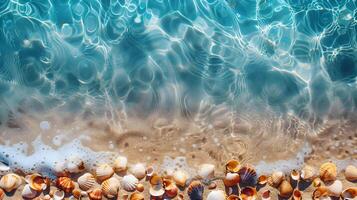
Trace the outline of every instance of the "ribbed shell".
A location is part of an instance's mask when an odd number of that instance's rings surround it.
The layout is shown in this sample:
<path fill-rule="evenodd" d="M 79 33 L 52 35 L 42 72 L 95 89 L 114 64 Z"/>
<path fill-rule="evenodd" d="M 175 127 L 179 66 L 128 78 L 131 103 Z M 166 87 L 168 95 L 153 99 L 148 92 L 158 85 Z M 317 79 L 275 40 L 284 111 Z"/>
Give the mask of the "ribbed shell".
<path fill-rule="evenodd" d="M 90 192 L 88 196 L 90 200 L 101 200 L 102 198 L 102 190 L 99 188 L 98 188 L 94 189 L 94 190 Z"/>
<path fill-rule="evenodd" d="M 128 174 L 130 175 L 125 175 L 122 180 L 121 183 L 122 188 L 127 191 L 130 192 L 130 191 L 134 191 L 136 188 L 136 183 L 137 185 L 139 181 L 138 180 L 134 175 Z"/>
<path fill-rule="evenodd" d="M 275 171 L 277 172 L 273 172 L 271 176 L 268 179 L 268 184 L 273 187 L 278 187 L 280 184 L 285 178 L 284 173 L 280 171 Z"/>
<path fill-rule="evenodd" d="M 120 156 L 116 158 L 114 162 L 114 170 L 117 172 L 122 172 L 126 170 L 127 168 L 127 162 L 128 164 L 127 158 L 123 156 Z"/>
<path fill-rule="evenodd" d="M 145 164 L 139 163 L 134 165 L 133 165 L 130 170 L 130 171 L 136 178 L 140 180 L 141 179 L 143 179 L 146 175 L 146 169 L 144 165 Z"/>
<path fill-rule="evenodd" d="M 110 166 L 107 164 L 103 164 L 99 166 L 96 170 L 96 177 L 99 181 L 103 181 L 107 179 L 108 179 L 113 176 L 114 172 L 114 169 Z"/>
<path fill-rule="evenodd" d="M 202 200 L 203 198 L 204 187 L 202 183 L 199 181 L 192 181 L 188 187 L 187 193 L 191 200 Z"/>
<path fill-rule="evenodd" d="M 86 191 L 92 188 L 96 183 L 95 177 L 91 174 L 90 173 L 87 173 L 83 174 L 83 175 L 79 177 L 77 181 L 79 186 L 82 190 Z"/>
<path fill-rule="evenodd" d="M 104 195 L 109 198 L 112 198 L 118 195 L 119 188 L 120 186 L 120 181 L 116 178 L 112 177 L 102 182 L 101 187 L 102 185 L 102 190 Z"/>
<path fill-rule="evenodd" d="M 22 180 L 21 177 L 16 174 L 12 173 L 11 173 L 3 176 L 0 180 L 0 188 L 1 188 L 7 192 L 10 192 L 16 189 L 22 184 Z"/>
<path fill-rule="evenodd" d="M 56 181 L 56 186 L 60 189 L 67 193 L 71 193 L 73 190 L 75 186 L 74 182 L 69 178 L 67 177 L 59 177 Z"/>
<path fill-rule="evenodd" d="M 244 185 L 245 186 L 254 186 L 256 184 L 257 180 L 257 174 L 253 166 L 247 165 L 243 167 L 242 167 L 238 172 L 240 176 L 240 184 Z"/>

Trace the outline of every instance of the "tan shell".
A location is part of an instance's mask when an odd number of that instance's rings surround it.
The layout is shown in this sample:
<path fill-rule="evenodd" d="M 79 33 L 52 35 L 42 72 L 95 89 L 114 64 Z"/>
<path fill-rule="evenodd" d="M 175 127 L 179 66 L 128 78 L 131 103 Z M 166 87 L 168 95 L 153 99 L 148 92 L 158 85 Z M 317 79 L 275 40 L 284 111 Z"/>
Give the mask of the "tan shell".
<path fill-rule="evenodd" d="M 301 178 L 306 181 L 311 181 L 316 177 L 316 173 L 317 173 L 314 167 L 309 165 L 305 165 L 301 171 Z"/>
<path fill-rule="evenodd" d="M 295 181 L 298 181 L 300 179 L 300 175 L 299 171 L 295 170 L 292 170 L 290 174 L 291 179 Z"/>
<path fill-rule="evenodd" d="M 173 178 L 174 182 L 175 180 L 176 185 L 180 186 L 181 187 L 185 187 L 187 179 L 188 179 L 188 176 L 186 172 L 180 170 L 175 172 L 174 171 Z"/>
<path fill-rule="evenodd" d="M 292 200 L 302 200 L 302 192 L 300 190 L 296 189 L 293 191 Z"/>
<path fill-rule="evenodd" d="M 114 164 L 113 166 L 115 171 L 118 172 L 123 172 L 127 170 L 127 162 L 128 164 L 127 158 L 123 156 L 120 156 L 115 159 Z"/>
<path fill-rule="evenodd" d="M 113 168 L 107 164 L 103 164 L 99 166 L 96 170 L 96 178 L 101 182 L 107 179 L 108 179 L 113 176 L 114 172 Z"/>
<path fill-rule="evenodd" d="M 270 200 L 271 198 L 271 194 L 270 190 L 267 189 L 265 190 L 261 193 L 261 196 L 262 200 Z"/>
<path fill-rule="evenodd" d="M 259 185 L 265 185 L 268 181 L 268 177 L 266 175 L 263 175 L 259 176 L 257 181 Z"/>
<path fill-rule="evenodd" d="M 131 192 L 135 190 L 136 189 L 136 185 L 137 185 L 139 181 L 134 175 L 128 174 L 130 175 L 125 175 L 121 181 L 121 187 L 125 190 L 129 192 Z"/>
<path fill-rule="evenodd" d="M 315 178 L 312 182 L 313 186 L 316 187 L 320 187 L 321 185 L 321 179 L 319 178 Z"/>
<path fill-rule="evenodd" d="M 95 188 L 97 189 L 92 190 L 89 194 L 88 196 L 90 200 L 101 200 L 102 198 L 102 190 L 99 188 Z"/>
<path fill-rule="evenodd" d="M 347 166 L 344 173 L 345 177 L 348 181 L 355 182 L 357 181 L 357 167 L 352 165 L 348 165 L 350 166 Z"/>
<path fill-rule="evenodd" d="M 224 191 L 220 190 L 216 190 L 212 191 L 208 194 L 207 199 L 208 200 L 224 200 L 226 199 L 226 195 Z"/>
<path fill-rule="evenodd" d="M 203 164 L 199 166 L 198 172 L 198 176 L 204 179 L 210 179 L 214 178 L 215 166 L 212 164 Z"/>
<path fill-rule="evenodd" d="M 67 193 L 71 193 L 75 187 L 75 185 L 73 181 L 68 177 L 59 177 L 56 181 L 56 186 L 60 189 Z"/>
<path fill-rule="evenodd" d="M 251 187 L 246 187 L 241 190 L 240 198 L 243 200 L 255 200 L 257 197 L 257 192 L 255 188 Z"/>
<path fill-rule="evenodd" d="M 350 187 L 343 191 L 341 196 L 345 199 L 353 199 L 357 197 L 357 187 Z"/>
<path fill-rule="evenodd" d="M 26 182 L 28 183 L 30 188 L 36 191 L 41 191 L 46 189 L 47 187 L 45 180 L 40 174 L 31 174 L 33 175 L 29 175 L 25 177 Z"/>
<path fill-rule="evenodd" d="M 163 181 L 161 176 L 160 176 L 155 173 L 150 177 L 150 183 L 151 185 L 155 185 L 162 184 Z"/>
<path fill-rule="evenodd" d="M 0 188 L 0 200 L 3 200 L 5 196 L 5 194 L 4 190 Z"/>
<path fill-rule="evenodd" d="M 145 165 L 141 163 L 138 163 L 134 165 L 130 168 L 130 171 L 136 178 L 140 180 L 144 178 L 146 175 L 146 170 Z"/>
<path fill-rule="evenodd" d="M 341 194 L 343 190 L 343 186 L 341 181 L 339 180 L 335 180 L 334 182 L 327 185 L 326 186 L 329 191 L 331 197 L 332 196 L 339 197 Z"/>
<path fill-rule="evenodd" d="M 1 176 L 0 183 L 0 188 L 7 192 L 10 192 L 16 189 L 22 184 L 22 180 L 21 177 L 16 174 L 12 173 L 8 174 L 7 174 L 2 177 Z"/>
<path fill-rule="evenodd" d="M 144 190 L 145 189 L 143 184 L 142 183 L 138 183 L 136 186 L 136 190 L 139 192 L 143 192 Z"/>
<path fill-rule="evenodd" d="M 320 179 L 324 182 L 326 182 L 335 181 L 337 176 L 337 168 L 335 164 L 331 162 L 329 162 L 322 164 L 320 167 L 319 173 L 320 175 Z"/>
<path fill-rule="evenodd" d="M 319 199 L 321 197 L 328 197 L 329 195 L 329 191 L 327 187 L 323 186 L 316 188 L 313 193 L 312 197 L 314 198 L 312 199 Z"/>
<path fill-rule="evenodd" d="M 280 171 L 275 171 L 277 172 L 273 172 L 271 176 L 268 179 L 268 184 L 273 187 L 277 188 L 280 184 L 285 178 L 285 177 L 284 173 Z"/>
<path fill-rule="evenodd" d="M 131 200 L 144 200 L 144 195 L 140 193 L 136 192 L 135 192 L 131 194 L 130 199 Z"/>
<path fill-rule="evenodd" d="M 229 160 L 226 164 L 226 171 L 228 172 L 237 173 L 240 169 L 240 164 L 238 160 L 237 160 L 231 159 L 233 160 Z"/>
<path fill-rule="evenodd" d="M 118 195 L 119 188 L 120 186 L 120 181 L 116 178 L 112 177 L 102 182 L 101 187 L 102 185 L 102 191 L 105 196 L 109 198 L 113 198 Z"/>
<path fill-rule="evenodd" d="M 21 194 L 23 198 L 27 199 L 31 199 L 35 198 L 38 194 L 39 193 L 35 190 L 31 188 L 29 184 L 26 184 L 23 189 Z"/>
<path fill-rule="evenodd" d="M 291 185 L 288 181 L 284 180 L 283 180 L 279 186 L 279 195 L 282 197 L 286 198 L 290 197 L 293 192 L 293 189 Z"/>
<path fill-rule="evenodd" d="M 82 190 L 86 191 L 92 188 L 96 183 L 95 177 L 91 174 L 90 173 L 87 173 L 83 174 L 83 175 L 79 177 L 77 181 L 79 186 Z"/>
<path fill-rule="evenodd" d="M 226 187 L 231 187 L 236 185 L 240 182 L 240 178 L 239 174 L 235 173 L 232 173 L 228 172 L 225 177 L 224 176 L 223 182 Z"/>
<path fill-rule="evenodd" d="M 212 190 L 216 188 L 217 186 L 218 185 L 214 182 L 212 182 L 208 185 L 208 189 Z"/>

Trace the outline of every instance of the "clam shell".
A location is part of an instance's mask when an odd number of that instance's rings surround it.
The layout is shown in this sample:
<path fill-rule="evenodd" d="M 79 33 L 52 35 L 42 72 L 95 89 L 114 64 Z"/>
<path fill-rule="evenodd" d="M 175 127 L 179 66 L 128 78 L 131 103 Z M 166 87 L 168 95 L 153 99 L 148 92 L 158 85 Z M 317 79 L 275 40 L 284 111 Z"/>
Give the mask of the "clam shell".
<path fill-rule="evenodd" d="M 125 175 L 121 181 L 121 185 L 123 189 L 129 192 L 134 191 L 136 189 L 136 185 L 137 185 L 139 181 L 134 175 L 128 174 L 130 175 Z"/>
<path fill-rule="evenodd" d="M 41 191 L 46 189 L 47 187 L 45 180 L 40 174 L 31 174 L 33 175 L 29 175 L 25 177 L 26 182 L 28 183 L 31 188 L 32 189 L 36 191 Z"/>
<path fill-rule="evenodd" d="M 344 173 L 345 177 L 348 181 L 355 182 L 357 181 L 357 167 L 353 166 L 354 165 L 351 165 L 347 166 Z"/>
<path fill-rule="evenodd" d="M 3 200 L 5 196 L 5 194 L 4 190 L 0 188 L 0 200 Z"/>
<path fill-rule="evenodd" d="M 39 193 L 35 190 L 31 188 L 29 184 L 26 184 L 23 189 L 21 194 L 23 198 L 30 199 L 31 199 L 35 198 L 38 194 Z"/>
<path fill-rule="evenodd" d="M 327 187 L 323 186 L 316 188 L 313 193 L 312 197 L 314 198 L 312 199 L 320 199 L 322 197 L 328 197 L 329 195 L 329 191 Z"/>
<path fill-rule="evenodd" d="M 144 190 L 145 189 L 143 184 L 139 183 L 136 185 L 136 190 L 140 192 L 143 192 Z"/>
<path fill-rule="evenodd" d="M 232 194 L 228 196 L 227 199 L 228 200 L 241 200 L 239 196 Z"/>
<path fill-rule="evenodd" d="M 313 167 L 309 165 L 305 165 L 301 171 L 301 178 L 306 181 L 311 181 L 316 177 L 316 173 L 317 173 L 314 167 Z"/>
<path fill-rule="evenodd" d="M 16 174 L 12 173 L 8 174 L 7 174 L 2 177 L 1 176 L 0 183 L 0 188 L 7 192 L 10 192 L 16 189 L 22 184 L 22 180 L 21 177 Z"/>
<path fill-rule="evenodd" d="M 332 196 L 339 197 L 342 192 L 343 188 L 342 182 L 339 180 L 338 180 L 334 181 L 335 182 L 328 184 L 330 185 L 326 185 L 327 189 L 329 190 L 330 196 Z"/>
<path fill-rule="evenodd" d="M 101 200 L 102 198 L 102 190 L 99 188 L 97 188 L 95 189 L 90 192 L 89 192 L 88 196 L 90 200 Z"/>
<path fill-rule="evenodd" d="M 118 195 L 119 188 L 120 186 L 120 181 L 116 178 L 112 177 L 102 182 L 101 187 L 102 185 L 102 191 L 105 196 L 109 198 L 113 198 Z"/>
<path fill-rule="evenodd" d="M 293 191 L 292 200 L 302 200 L 302 192 L 299 190 L 297 189 Z"/>
<path fill-rule="evenodd" d="M 65 165 L 66 170 L 71 173 L 77 173 L 82 172 L 85 168 L 83 160 L 78 156 L 71 156 L 67 161 Z"/>
<path fill-rule="evenodd" d="M 131 194 L 130 199 L 131 200 L 144 200 L 144 195 L 140 193 L 136 192 L 135 192 Z"/>
<path fill-rule="evenodd" d="M 257 192 L 255 188 L 251 187 L 246 187 L 241 190 L 240 198 L 243 200 L 255 200 L 257 197 Z"/>
<path fill-rule="evenodd" d="M 229 160 L 226 164 L 226 170 L 227 172 L 236 173 L 238 172 L 240 168 L 240 164 L 238 160 L 231 159 L 233 160 Z"/>
<path fill-rule="evenodd" d="M 79 186 L 82 190 L 86 191 L 92 188 L 96 183 L 95 177 L 91 174 L 90 173 L 87 173 L 83 174 L 83 175 L 79 177 L 77 181 Z"/>
<path fill-rule="evenodd" d="M 224 200 L 226 199 L 226 195 L 224 191 L 220 190 L 216 190 L 212 191 L 208 194 L 207 199 L 208 200 Z"/>
<path fill-rule="evenodd" d="M 265 185 L 268 181 L 268 177 L 266 175 L 262 175 L 258 177 L 258 179 L 257 183 L 260 185 Z"/>
<path fill-rule="evenodd" d="M 165 186 L 164 190 L 165 188 L 165 195 L 170 198 L 172 198 L 176 197 L 178 193 L 178 189 L 176 185 L 172 183 L 170 184 L 166 186 Z"/>
<path fill-rule="evenodd" d="M 160 185 L 157 185 L 150 187 L 149 193 L 151 196 L 152 197 L 159 197 L 163 196 L 165 192 L 164 188 Z"/>
<path fill-rule="evenodd" d="M 203 164 L 199 166 L 198 172 L 198 176 L 204 179 L 210 179 L 214 178 L 215 166 L 212 164 Z"/>
<path fill-rule="evenodd" d="M 293 192 L 293 189 L 291 185 L 288 181 L 284 180 L 283 180 L 279 186 L 279 195 L 282 197 L 287 198 L 291 196 Z"/>
<path fill-rule="evenodd" d="M 238 172 L 238 173 L 240 176 L 240 184 L 247 186 L 254 186 L 256 184 L 257 180 L 257 174 L 254 168 L 250 165 L 248 165 L 241 167 L 241 168 Z"/>
<path fill-rule="evenodd" d="M 53 200 L 60 200 L 64 199 L 65 194 L 64 191 L 58 190 L 54 192 L 53 196 Z"/>
<path fill-rule="evenodd" d="M 130 171 L 136 178 L 140 180 L 144 178 L 146 175 L 146 169 L 144 165 L 145 164 L 139 163 L 138 163 L 134 165 L 130 168 Z"/>
<path fill-rule="evenodd" d="M 329 162 L 322 164 L 320 167 L 319 173 L 320 175 L 320 179 L 324 182 L 326 182 L 335 181 L 337 176 L 337 168 L 335 164 L 331 162 Z"/>
<path fill-rule="evenodd" d="M 113 168 L 107 164 L 103 164 L 99 166 L 96 170 L 96 178 L 101 182 L 107 179 L 108 179 L 113 176 L 114 172 Z"/>
<path fill-rule="evenodd" d="M 235 173 L 232 173 L 228 172 L 223 180 L 225 186 L 227 187 L 231 187 L 236 185 L 240 182 L 240 178 L 239 174 Z"/>
<path fill-rule="evenodd" d="M 114 166 L 113 166 L 115 171 L 118 172 L 122 172 L 127 170 L 127 162 L 128 164 L 127 158 L 123 156 L 120 156 L 116 158 L 114 162 Z"/>
<path fill-rule="evenodd" d="M 295 170 L 292 170 L 290 174 L 291 179 L 295 181 L 298 181 L 300 179 L 300 175 L 299 171 Z"/>
<path fill-rule="evenodd" d="M 60 189 L 67 193 L 71 193 L 75 187 L 75 185 L 73 181 L 68 177 L 59 177 L 56 181 L 56 186 Z"/>
<path fill-rule="evenodd" d="M 271 194 L 270 190 L 267 189 L 263 191 L 261 195 L 261 199 L 264 200 L 270 200 L 271 198 Z"/>
<path fill-rule="evenodd" d="M 341 195 L 343 199 L 348 199 L 348 200 L 352 199 L 350 200 L 357 198 L 357 187 L 350 187 L 352 188 L 348 188 L 342 192 L 342 195 Z"/>
<path fill-rule="evenodd" d="M 271 176 L 268 179 L 268 184 L 273 187 L 277 188 L 280 184 L 285 178 L 285 177 L 284 173 L 280 171 L 275 171 L 277 172 L 273 172 Z"/>
<path fill-rule="evenodd" d="M 188 176 L 186 172 L 179 170 L 180 171 L 175 171 L 173 175 L 173 180 L 175 181 L 176 185 L 180 186 L 181 187 L 185 187 L 187 179 L 188 179 Z"/>
<path fill-rule="evenodd" d="M 204 187 L 202 183 L 200 181 L 194 180 L 196 181 L 192 181 L 188 187 L 187 193 L 191 200 L 202 200 L 203 198 Z"/>

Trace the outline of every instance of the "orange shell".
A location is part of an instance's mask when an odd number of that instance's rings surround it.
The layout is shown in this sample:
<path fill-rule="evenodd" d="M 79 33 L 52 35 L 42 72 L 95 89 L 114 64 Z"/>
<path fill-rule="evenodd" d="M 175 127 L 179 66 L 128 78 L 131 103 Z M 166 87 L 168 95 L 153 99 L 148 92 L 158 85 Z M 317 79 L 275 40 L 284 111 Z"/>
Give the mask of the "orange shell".
<path fill-rule="evenodd" d="M 229 195 L 227 198 L 227 200 L 240 200 L 240 197 L 236 195 Z"/>
<path fill-rule="evenodd" d="M 3 200 L 5 196 L 5 194 L 4 190 L 0 188 L 0 200 Z"/>
<path fill-rule="evenodd" d="M 238 172 L 240 168 L 240 164 L 238 160 L 230 159 L 232 160 L 229 160 L 226 164 L 226 171 L 229 172 L 237 173 Z"/>
<path fill-rule="evenodd" d="M 143 192 L 144 190 L 144 185 L 142 183 L 138 183 L 136 186 L 136 190 L 140 192 Z"/>
<path fill-rule="evenodd" d="M 131 194 L 130 199 L 131 200 L 144 200 L 144 195 L 140 193 L 135 192 Z"/>
<path fill-rule="evenodd" d="M 56 181 L 56 186 L 60 189 L 67 193 L 71 193 L 75 187 L 75 184 L 74 183 L 70 178 L 66 177 L 59 177 Z"/>
<path fill-rule="evenodd" d="M 88 195 L 90 200 L 101 200 L 102 198 L 102 190 L 99 188 L 97 188 L 93 190 L 88 194 L 90 195 Z"/>
<path fill-rule="evenodd" d="M 225 186 L 227 187 L 231 187 L 236 185 L 240 182 L 240 178 L 239 174 L 235 173 L 229 173 L 231 172 L 227 173 L 224 179 L 223 180 Z"/>
<path fill-rule="evenodd" d="M 335 164 L 331 162 L 327 162 L 327 163 L 322 164 L 320 168 L 320 179 L 324 182 L 328 182 L 336 180 L 337 174 L 337 168 Z"/>
<path fill-rule="evenodd" d="M 256 199 L 257 195 L 257 192 L 255 188 L 251 187 L 247 187 L 241 190 L 240 198 L 243 200 L 249 200 Z"/>
<path fill-rule="evenodd" d="M 314 198 L 312 199 L 319 199 L 321 197 L 325 197 L 329 195 L 329 191 L 327 187 L 323 186 L 322 186 L 320 187 L 319 187 L 316 189 L 315 190 L 313 193 L 312 197 Z"/>

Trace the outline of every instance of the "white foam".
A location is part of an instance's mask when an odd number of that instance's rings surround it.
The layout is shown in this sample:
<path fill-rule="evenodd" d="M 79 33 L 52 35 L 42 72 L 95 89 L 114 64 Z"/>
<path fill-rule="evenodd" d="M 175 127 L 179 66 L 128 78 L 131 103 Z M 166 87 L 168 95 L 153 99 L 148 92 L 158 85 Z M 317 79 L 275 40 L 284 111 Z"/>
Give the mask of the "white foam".
<path fill-rule="evenodd" d="M 51 125 L 50 122 L 46 121 L 41 121 L 40 123 L 40 127 L 43 131 L 50 130 L 51 129 Z"/>

